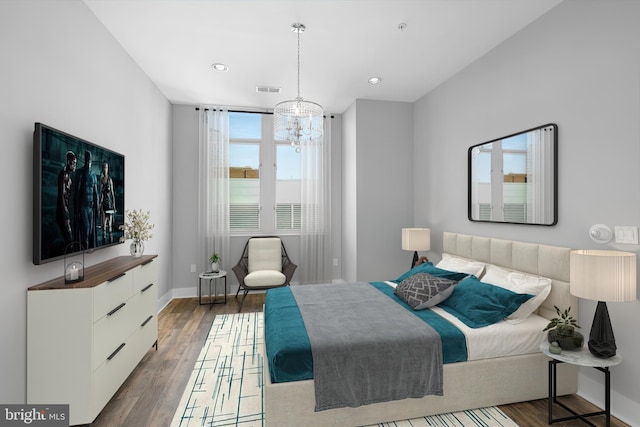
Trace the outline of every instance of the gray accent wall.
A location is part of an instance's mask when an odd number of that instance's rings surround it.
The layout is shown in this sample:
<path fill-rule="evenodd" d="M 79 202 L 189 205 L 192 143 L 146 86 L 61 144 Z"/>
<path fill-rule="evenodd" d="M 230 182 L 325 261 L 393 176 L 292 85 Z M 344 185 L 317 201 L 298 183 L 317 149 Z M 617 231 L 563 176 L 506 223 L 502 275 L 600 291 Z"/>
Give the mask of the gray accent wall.
<path fill-rule="evenodd" d="M 411 263 L 413 253 L 401 251 L 401 228 L 415 225 L 411 209 L 413 189 L 411 164 L 413 137 L 412 103 L 357 99 L 344 113 L 343 136 L 343 228 L 342 241 L 345 264 L 343 272 L 345 281 L 374 281 L 394 279 L 406 271 Z"/>
<path fill-rule="evenodd" d="M 432 249 L 436 257 L 442 250 L 442 231 L 449 231 L 587 249 L 612 249 L 639 253 L 640 246 L 610 243 L 600 246 L 589 239 L 588 230 L 595 223 L 640 226 L 640 56 L 638 48 L 640 37 L 640 1 L 565 1 L 445 83 L 417 101 L 414 106 L 414 182 L 421 184 L 413 188 L 414 222 L 432 227 Z M 557 226 L 552 227 L 469 222 L 467 218 L 467 150 L 469 146 L 550 122 L 557 123 L 559 128 L 559 217 Z M 608 304 L 619 352 L 625 358 L 621 365 L 612 368 L 612 406 L 614 414 L 632 425 L 640 425 L 640 344 L 636 325 L 640 324 L 640 301 Z M 592 369 L 580 368 L 579 393 L 588 399 L 602 405 L 604 380 L 601 373 Z M 579 317 L 584 333 L 588 336 L 596 302 L 580 299 Z"/>

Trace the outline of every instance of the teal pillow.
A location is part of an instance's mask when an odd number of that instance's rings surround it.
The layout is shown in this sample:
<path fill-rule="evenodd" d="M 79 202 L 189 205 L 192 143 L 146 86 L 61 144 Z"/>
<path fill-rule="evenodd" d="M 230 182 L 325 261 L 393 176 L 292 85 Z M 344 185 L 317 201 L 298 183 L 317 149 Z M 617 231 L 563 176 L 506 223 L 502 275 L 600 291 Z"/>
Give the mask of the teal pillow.
<path fill-rule="evenodd" d="M 453 272 L 446 270 L 441 269 L 436 267 L 431 262 L 427 262 L 418 265 L 402 275 L 394 281 L 399 283 L 405 280 L 405 279 L 418 273 L 427 273 L 433 276 L 453 280 L 457 282 L 470 275 L 466 273 Z"/>
<path fill-rule="evenodd" d="M 534 296 L 529 294 L 519 294 L 503 288 L 482 282 L 474 276 L 470 276 L 458 283 L 451 296 L 442 302 L 438 306 L 455 316 L 468 326 L 472 328 L 479 328 L 493 324 L 507 317 L 517 310 L 522 304 Z"/>

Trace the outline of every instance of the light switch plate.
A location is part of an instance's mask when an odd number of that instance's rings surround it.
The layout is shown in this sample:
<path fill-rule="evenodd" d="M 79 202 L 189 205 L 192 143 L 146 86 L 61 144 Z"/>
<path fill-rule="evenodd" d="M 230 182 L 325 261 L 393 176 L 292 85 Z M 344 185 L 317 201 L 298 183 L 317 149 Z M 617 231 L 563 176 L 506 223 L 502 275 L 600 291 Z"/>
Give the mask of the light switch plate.
<path fill-rule="evenodd" d="M 615 242 L 623 244 L 638 244 L 638 226 L 615 226 L 615 232 L 614 230 L 615 238 Z"/>

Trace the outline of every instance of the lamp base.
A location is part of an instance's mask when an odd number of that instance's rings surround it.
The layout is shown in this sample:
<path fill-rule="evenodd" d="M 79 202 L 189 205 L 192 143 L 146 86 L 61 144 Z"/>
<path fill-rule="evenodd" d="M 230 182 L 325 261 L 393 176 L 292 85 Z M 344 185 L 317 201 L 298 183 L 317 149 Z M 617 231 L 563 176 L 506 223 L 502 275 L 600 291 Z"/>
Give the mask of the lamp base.
<path fill-rule="evenodd" d="M 606 303 L 599 300 L 595 313 L 589 337 L 588 346 L 591 353 L 597 357 L 602 358 L 609 358 L 615 356 L 617 348 L 615 343 L 615 339 Z"/>
<path fill-rule="evenodd" d="M 414 253 L 412 261 L 411 268 L 413 268 L 415 267 L 417 262 L 419 259 L 417 251 L 414 251 Z"/>

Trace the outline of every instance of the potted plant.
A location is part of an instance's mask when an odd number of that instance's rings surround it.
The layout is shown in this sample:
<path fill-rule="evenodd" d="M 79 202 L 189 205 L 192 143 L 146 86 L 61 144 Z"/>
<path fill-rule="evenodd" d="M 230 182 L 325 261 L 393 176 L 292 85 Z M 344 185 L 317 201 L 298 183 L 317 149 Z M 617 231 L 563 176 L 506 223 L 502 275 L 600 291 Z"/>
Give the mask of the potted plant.
<path fill-rule="evenodd" d="M 214 252 L 210 257 L 209 260 L 211 264 L 211 268 L 213 272 L 218 272 L 219 270 L 219 266 L 220 258 L 218 254 Z"/>
<path fill-rule="evenodd" d="M 583 335 L 575 330 L 576 328 L 580 328 L 576 320 L 570 314 L 571 306 L 563 311 L 556 306 L 554 306 L 558 317 L 550 319 L 550 321 L 543 331 L 549 331 L 547 338 L 550 343 L 555 342 L 564 350 L 573 350 L 582 348 L 584 341 Z"/>

